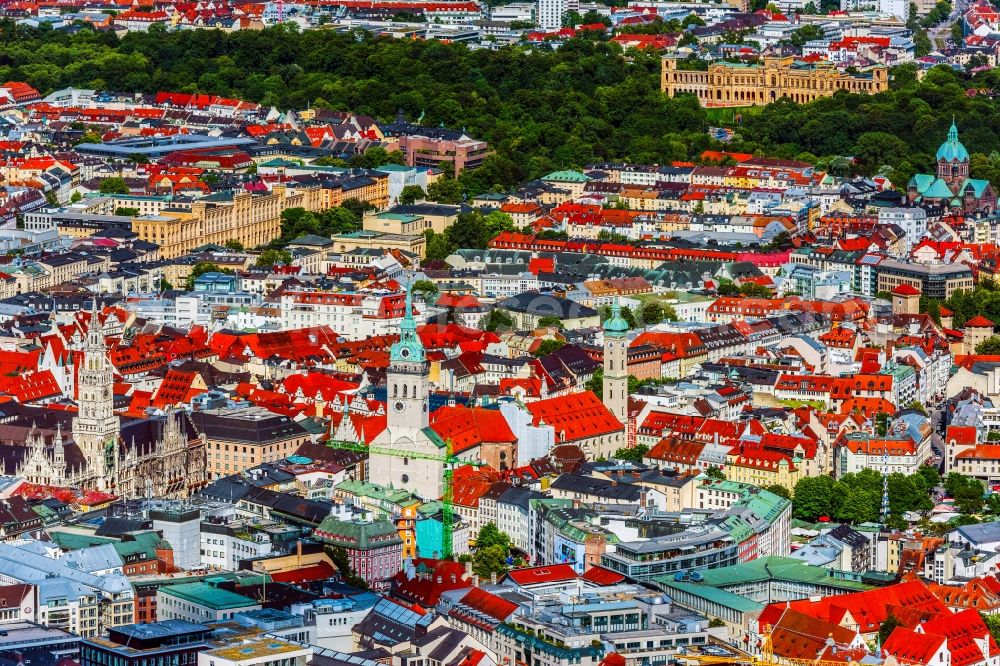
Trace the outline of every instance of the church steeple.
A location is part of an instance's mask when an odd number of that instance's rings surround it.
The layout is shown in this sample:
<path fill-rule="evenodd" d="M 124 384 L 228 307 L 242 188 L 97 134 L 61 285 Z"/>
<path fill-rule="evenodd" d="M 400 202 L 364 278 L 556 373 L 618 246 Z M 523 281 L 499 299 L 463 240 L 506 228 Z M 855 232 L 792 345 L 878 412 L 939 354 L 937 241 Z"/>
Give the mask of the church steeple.
<path fill-rule="evenodd" d="M 405 305 L 404 316 L 400 324 L 400 340 L 391 346 L 390 355 L 390 363 L 400 362 L 407 363 L 425 363 L 425 351 L 416 331 L 416 323 L 413 316 L 412 303 L 412 286 L 408 284 L 405 291 Z"/>
<path fill-rule="evenodd" d="M 400 339 L 391 346 L 389 367 L 387 374 L 387 385 L 388 423 L 391 428 L 421 429 L 427 426 L 429 422 L 428 410 L 429 368 L 424 347 L 417 333 L 417 326 L 413 314 L 411 285 L 407 285 L 406 290 L 404 315 L 400 324 Z"/>

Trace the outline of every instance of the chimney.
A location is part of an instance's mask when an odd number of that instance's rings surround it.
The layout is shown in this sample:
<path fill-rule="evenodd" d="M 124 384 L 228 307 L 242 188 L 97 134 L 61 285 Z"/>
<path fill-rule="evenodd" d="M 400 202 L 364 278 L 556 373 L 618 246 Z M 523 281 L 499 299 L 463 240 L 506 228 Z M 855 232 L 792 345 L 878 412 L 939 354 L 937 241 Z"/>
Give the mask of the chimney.
<path fill-rule="evenodd" d="M 301 567 L 302 565 L 302 542 L 299 538 L 296 543 L 296 549 L 297 565 Z"/>

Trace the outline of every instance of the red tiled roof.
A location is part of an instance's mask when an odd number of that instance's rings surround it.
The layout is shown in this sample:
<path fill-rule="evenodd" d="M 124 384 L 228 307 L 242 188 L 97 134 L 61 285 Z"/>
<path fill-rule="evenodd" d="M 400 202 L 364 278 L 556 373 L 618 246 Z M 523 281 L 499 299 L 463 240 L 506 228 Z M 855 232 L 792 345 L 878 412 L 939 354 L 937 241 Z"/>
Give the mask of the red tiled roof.
<path fill-rule="evenodd" d="M 977 315 L 965 323 L 965 328 L 994 328 L 995 325 L 992 321 L 981 315 Z"/>
<path fill-rule="evenodd" d="M 978 442 L 978 433 L 975 426 L 959 426 L 951 425 L 946 429 L 945 444 L 949 445 L 955 444 L 973 446 Z"/>
<path fill-rule="evenodd" d="M 624 581 L 627 578 L 623 575 L 600 566 L 592 566 L 584 572 L 580 578 L 588 582 L 601 586 L 606 586 L 615 585 Z"/>
<path fill-rule="evenodd" d="M 940 613 L 932 620 L 924 623 L 920 626 L 928 634 L 943 636 L 947 639 L 948 648 L 951 653 L 951 666 L 968 666 L 985 661 L 984 655 L 977 642 L 985 639 L 990 659 L 1000 654 L 1000 649 L 987 628 L 980 613 L 972 608 L 952 614 L 945 612 Z"/>
<path fill-rule="evenodd" d="M 536 426 L 543 422 L 554 427 L 557 443 L 577 441 L 611 433 L 622 430 L 623 426 L 604 404 L 590 391 L 586 391 L 528 403 L 527 408 L 532 413 L 532 424 Z"/>
<path fill-rule="evenodd" d="M 283 572 L 271 574 L 271 579 L 276 582 L 287 583 L 301 583 L 325 580 L 332 577 L 337 571 L 331 565 L 325 562 L 320 563 Z"/>
<path fill-rule="evenodd" d="M 510 570 L 504 577 L 511 580 L 520 585 L 525 585 L 572 580 L 576 579 L 577 575 L 571 566 L 567 564 L 550 565 Z"/>
<path fill-rule="evenodd" d="M 460 603 L 499 621 L 504 621 L 518 609 L 517 604 L 490 593 L 478 587 L 473 587 L 461 598 Z"/>
<path fill-rule="evenodd" d="M 451 440 L 454 453 L 458 453 L 485 443 L 515 443 L 517 439 L 503 416 L 498 410 L 475 407 L 469 408 L 462 406 L 443 406 L 432 413 L 430 427 L 444 440 Z"/>
<path fill-rule="evenodd" d="M 891 292 L 896 295 L 907 296 L 911 296 L 920 295 L 921 292 L 912 286 L 908 284 L 900 284 Z"/>

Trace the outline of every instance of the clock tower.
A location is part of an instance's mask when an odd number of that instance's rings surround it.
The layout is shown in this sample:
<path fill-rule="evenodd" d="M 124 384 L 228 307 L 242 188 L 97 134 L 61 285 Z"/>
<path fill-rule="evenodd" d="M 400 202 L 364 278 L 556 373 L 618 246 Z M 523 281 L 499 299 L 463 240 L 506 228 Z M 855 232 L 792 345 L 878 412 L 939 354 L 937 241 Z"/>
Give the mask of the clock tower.
<path fill-rule="evenodd" d="M 413 311 L 411 290 L 407 287 L 404 316 L 400 326 L 400 340 L 391 346 L 389 365 L 386 376 L 386 428 L 370 442 L 368 481 L 379 485 L 407 490 L 425 499 L 439 499 L 444 493 L 442 456 L 444 443 L 433 432 L 429 426 L 429 367 L 424 348 L 417 334 Z"/>
<path fill-rule="evenodd" d="M 404 318 L 400 325 L 400 340 L 391 346 L 390 361 L 387 373 L 387 420 L 390 430 L 402 429 L 419 430 L 428 426 L 429 422 L 428 386 L 429 370 L 424 348 L 416 332 L 416 323 L 412 314 L 412 290 L 407 286 L 406 293 Z"/>

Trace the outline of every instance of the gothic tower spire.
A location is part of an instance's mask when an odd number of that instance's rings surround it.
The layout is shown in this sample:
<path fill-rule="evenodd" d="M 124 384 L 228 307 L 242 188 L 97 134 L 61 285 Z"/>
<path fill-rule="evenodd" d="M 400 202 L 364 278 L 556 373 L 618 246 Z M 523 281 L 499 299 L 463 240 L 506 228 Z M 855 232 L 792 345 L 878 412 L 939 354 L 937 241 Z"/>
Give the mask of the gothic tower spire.
<path fill-rule="evenodd" d="M 118 439 L 120 428 L 119 417 L 113 412 L 113 369 L 108 358 L 104 332 L 98 316 L 97 300 L 95 295 L 90 321 L 84 343 L 84 357 L 82 367 L 78 368 L 77 388 L 78 398 L 78 414 L 72 422 L 73 438 L 79 446 L 84 457 L 86 468 L 85 478 L 90 486 L 105 489 L 109 480 L 105 473 L 105 450 Z"/>

